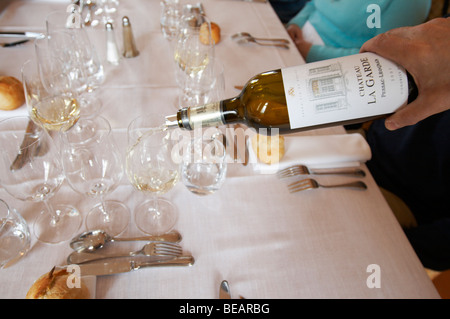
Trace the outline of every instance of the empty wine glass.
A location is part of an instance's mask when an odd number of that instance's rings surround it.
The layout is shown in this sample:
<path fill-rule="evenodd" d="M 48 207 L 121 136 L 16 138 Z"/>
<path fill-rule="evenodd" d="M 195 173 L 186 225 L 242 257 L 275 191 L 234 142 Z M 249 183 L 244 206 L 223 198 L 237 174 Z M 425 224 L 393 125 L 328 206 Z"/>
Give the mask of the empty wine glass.
<path fill-rule="evenodd" d="M 167 192 L 175 186 L 179 180 L 179 170 L 178 166 L 172 159 L 172 142 L 170 138 L 170 134 L 164 127 L 164 117 L 160 114 L 150 114 L 152 115 L 142 116 L 132 121 L 128 128 L 128 147 L 126 159 L 126 171 L 131 184 L 138 190 L 151 193 L 153 198 L 137 206 L 135 210 L 135 222 L 138 228 L 144 232 L 155 235 L 164 233 L 172 229 L 177 220 L 178 214 L 176 207 L 169 200 L 155 196 L 158 194 L 163 194 Z"/>
<path fill-rule="evenodd" d="M 161 0 L 161 9 L 160 24 L 163 35 L 168 41 L 172 41 L 177 35 L 180 21 L 181 13 L 181 6 L 178 0 Z"/>
<path fill-rule="evenodd" d="M 87 81 L 87 90 L 92 91 L 98 88 L 104 80 L 104 68 L 98 56 L 95 48 L 91 42 L 85 29 L 81 26 L 79 14 L 78 12 L 70 12 L 56 11 L 49 14 L 46 18 L 46 29 L 48 37 L 55 38 L 58 33 L 65 32 L 70 35 L 70 44 L 66 41 L 59 44 L 59 51 L 64 51 L 71 54 L 70 62 L 73 64 L 78 64 L 77 68 L 81 68 L 86 75 Z M 66 39 L 60 37 L 59 41 Z"/>
<path fill-rule="evenodd" d="M 26 102 L 31 119 L 37 124 L 48 130 L 59 130 L 62 128 L 69 128 L 79 119 L 80 115 L 79 103 L 76 94 L 70 90 L 70 80 L 64 73 L 60 73 L 60 69 L 53 73 L 43 80 L 39 71 L 37 60 L 29 60 L 22 66 L 22 80 L 25 94 Z M 56 59 L 52 68 L 57 69 L 60 65 Z"/>
<path fill-rule="evenodd" d="M 58 151 L 47 131 L 36 125 L 31 131 L 29 124 L 29 117 L 13 117 L 0 122 L 0 142 L 2 146 L 0 153 L 0 182 L 8 193 L 20 200 L 45 203 L 45 207 L 36 220 L 33 227 L 35 235 L 40 241 L 48 243 L 57 243 L 70 239 L 78 230 L 81 224 L 81 217 L 76 208 L 68 205 L 51 205 L 48 200 L 59 190 L 64 180 L 64 175 Z"/>
<path fill-rule="evenodd" d="M 124 204 L 115 200 L 105 200 L 105 196 L 116 189 L 123 175 L 123 168 L 121 155 L 117 148 L 113 139 L 109 122 L 100 115 L 95 118 L 82 118 L 69 130 L 61 132 L 62 147 L 61 147 L 63 168 L 69 185 L 76 191 L 89 197 L 100 198 L 100 202 L 91 209 L 86 218 L 86 227 L 90 230 L 101 229 L 114 236 L 123 232 L 129 224 L 130 212 Z"/>

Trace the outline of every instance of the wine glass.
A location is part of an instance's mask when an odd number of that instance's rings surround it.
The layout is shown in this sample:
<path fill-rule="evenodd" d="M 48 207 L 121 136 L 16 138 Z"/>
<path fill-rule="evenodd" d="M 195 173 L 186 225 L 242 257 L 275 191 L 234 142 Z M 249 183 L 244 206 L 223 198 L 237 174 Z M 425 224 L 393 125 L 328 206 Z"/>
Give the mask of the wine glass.
<path fill-rule="evenodd" d="M 34 42 L 39 73 L 44 86 L 56 94 L 62 92 L 79 96 L 81 94 L 87 91 L 88 83 L 86 74 L 84 69 L 77 63 L 77 59 L 72 46 L 73 41 L 71 35 L 65 31 L 54 31 L 52 36 L 44 35 L 37 37 Z"/>
<path fill-rule="evenodd" d="M 70 90 L 70 80 L 65 74 L 60 72 L 61 70 L 58 60 L 54 61 L 52 69 L 57 71 L 51 73 L 52 75 L 44 75 L 46 79 L 42 80 L 37 61 L 33 59 L 24 63 L 22 69 L 22 80 L 25 94 L 26 102 L 31 119 L 37 124 L 49 130 L 59 130 L 62 128 L 68 128 L 74 124 L 80 117 L 80 109 L 76 94 Z"/>
<path fill-rule="evenodd" d="M 138 228 L 145 233 L 156 235 L 164 233 L 172 229 L 177 220 L 178 214 L 176 207 L 169 200 L 155 196 L 158 194 L 163 194 L 167 192 L 175 186 L 179 180 L 179 170 L 178 166 L 172 159 L 172 142 L 170 138 L 170 134 L 164 127 L 164 117 L 160 114 L 151 114 L 146 116 L 142 116 L 137 118 L 131 122 L 128 128 L 128 147 L 126 159 L 126 170 L 128 178 L 134 187 L 138 190 L 151 193 L 153 198 L 144 202 L 136 207 L 135 212 L 135 221 Z"/>
<path fill-rule="evenodd" d="M 120 235 L 128 225 L 130 213 L 128 209 L 123 203 L 113 200 L 105 200 L 105 196 L 116 189 L 123 175 L 123 168 L 121 155 L 117 148 L 113 139 L 109 122 L 99 115 L 95 118 L 81 118 L 70 130 L 60 132 L 62 143 L 61 147 L 63 168 L 69 185 L 78 192 L 94 198 L 100 198 L 100 202 L 91 209 L 86 218 L 86 227 L 90 230 L 101 229 L 114 236 Z"/>
<path fill-rule="evenodd" d="M 178 32 L 179 20 L 181 16 L 181 6 L 178 0 L 161 0 L 161 9 L 160 24 L 163 35 L 168 41 L 172 41 L 176 37 Z"/>
<path fill-rule="evenodd" d="M 214 57 L 214 42 L 211 36 L 211 25 L 208 19 L 203 15 L 189 11 L 184 13 L 180 20 L 179 30 L 174 49 L 175 71 L 177 82 L 180 87 L 184 87 L 186 81 L 188 81 L 194 78 L 204 70 L 209 63 L 210 59 Z M 202 25 L 208 29 L 206 33 L 202 33 L 200 32 Z"/>
<path fill-rule="evenodd" d="M 179 96 L 178 108 L 189 107 L 199 105 L 204 105 L 213 102 L 222 100 L 225 89 L 225 85 L 224 70 L 222 62 L 218 59 L 213 57 L 209 59 L 209 61 L 204 70 L 191 77 L 189 80 L 185 81 Z"/>
<path fill-rule="evenodd" d="M 34 223 L 34 233 L 40 241 L 48 243 L 57 243 L 70 239 L 78 230 L 81 224 L 81 217 L 76 208 L 66 205 L 56 205 L 52 207 L 48 200 L 59 190 L 64 180 L 64 175 L 58 151 L 47 131 L 38 126 L 30 126 L 30 117 L 11 117 L 0 122 L 0 142 L 2 146 L 0 162 L 0 182 L 7 192 L 18 199 L 26 201 L 43 202 L 46 206 Z"/>
<path fill-rule="evenodd" d="M 104 80 L 104 70 L 102 65 L 85 29 L 81 27 L 79 12 L 76 11 L 71 13 L 57 11 L 49 14 L 46 19 L 46 24 L 48 41 L 50 45 L 52 54 L 58 58 L 62 59 L 65 63 L 66 72 L 73 81 L 72 85 L 78 88 L 80 106 L 82 115 L 90 117 L 95 116 L 98 114 L 102 106 L 100 102 L 92 93 L 100 87 Z"/>

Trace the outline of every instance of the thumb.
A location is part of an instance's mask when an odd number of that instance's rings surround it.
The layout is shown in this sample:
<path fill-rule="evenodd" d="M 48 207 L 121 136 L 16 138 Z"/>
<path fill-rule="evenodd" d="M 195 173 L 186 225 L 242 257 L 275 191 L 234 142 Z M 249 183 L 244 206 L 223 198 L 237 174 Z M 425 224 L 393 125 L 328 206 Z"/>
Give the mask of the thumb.
<path fill-rule="evenodd" d="M 419 94 L 417 99 L 411 103 L 401 108 L 387 118 L 385 122 L 385 125 L 388 130 L 394 130 L 402 128 L 407 126 L 414 125 L 421 121 L 430 116 L 439 113 L 444 109 L 436 108 L 432 108 L 428 106 L 432 105 L 436 105 L 440 103 L 432 95 L 428 98 L 424 98 Z"/>

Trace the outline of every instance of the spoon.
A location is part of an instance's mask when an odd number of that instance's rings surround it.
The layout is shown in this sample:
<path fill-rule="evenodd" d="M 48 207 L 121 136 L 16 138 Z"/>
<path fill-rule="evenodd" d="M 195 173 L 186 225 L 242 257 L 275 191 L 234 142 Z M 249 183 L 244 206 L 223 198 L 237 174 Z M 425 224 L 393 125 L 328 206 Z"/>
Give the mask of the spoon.
<path fill-rule="evenodd" d="M 258 38 L 254 37 L 250 34 L 246 32 L 242 32 L 232 35 L 232 39 L 235 39 L 243 37 L 246 38 L 253 39 L 257 41 L 264 41 L 279 42 L 287 44 L 291 43 L 288 41 L 290 40 L 275 38 Z"/>
<path fill-rule="evenodd" d="M 101 230 L 95 230 L 91 231 L 85 232 L 76 237 L 71 240 L 70 247 L 79 253 L 84 251 L 91 252 L 103 247 L 107 242 L 122 241 L 156 241 L 177 242 L 181 241 L 182 237 L 176 230 L 172 231 L 168 233 L 157 236 L 149 236 L 130 238 L 116 238 L 109 235 L 105 232 Z"/>
<path fill-rule="evenodd" d="M 255 43 L 262 46 L 272 46 L 279 47 L 287 49 L 289 49 L 289 47 L 287 44 L 279 43 L 262 43 L 257 41 L 253 38 L 242 38 L 237 41 L 240 44 L 251 42 Z"/>

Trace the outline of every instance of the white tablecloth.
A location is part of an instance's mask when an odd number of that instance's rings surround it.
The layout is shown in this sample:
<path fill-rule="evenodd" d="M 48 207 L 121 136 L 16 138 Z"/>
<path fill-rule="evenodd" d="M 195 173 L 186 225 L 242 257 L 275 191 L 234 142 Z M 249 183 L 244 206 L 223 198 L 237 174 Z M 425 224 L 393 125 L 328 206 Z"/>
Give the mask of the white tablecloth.
<path fill-rule="evenodd" d="M 195 257 L 196 263 L 190 268 L 155 268 L 117 275 L 97 277 L 96 298 L 218 298 L 218 284 L 224 279 L 228 280 L 234 297 L 241 295 L 247 298 L 438 298 L 437 293 L 370 174 L 363 179 L 369 187 L 366 191 L 322 189 L 294 194 L 287 193 L 286 182 L 271 175 L 256 175 L 250 166 L 231 164 L 226 182 L 220 191 L 207 197 L 196 196 L 179 184 L 165 195 L 178 207 L 180 216 L 176 227 L 183 235 L 182 246 Z M 177 93 L 169 48 L 159 29 L 159 1 L 121 0 L 118 18 L 126 15 L 130 18 L 140 55 L 133 59 L 123 59 L 118 67 L 105 64 L 107 79 L 98 94 L 104 104 L 102 113 L 111 123 L 119 147 L 125 152 L 127 126 L 136 116 L 154 111 L 169 115 L 177 111 L 174 103 Z M 243 84 L 253 75 L 263 71 L 305 63 L 291 42 L 291 50 L 236 44 L 229 37 L 236 32 L 245 31 L 261 37 L 289 37 L 268 3 L 255 3 L 240 1 L 203 0 L 203 5 L 208 16 L 222 28 L 222 41 L 216 46 L 216 55 L 224 61 L 226 75 L 226 96 L 231 97 L 239 93 L 233 86 Z M 33 234 L 31 251 L 11 268 L 0 270 L 0 298 L 24 298 L 33 281 L 56 265 L 63 265 L 71 250 L 67 242 L 51 246 L 38 242 Z M 44 30 L 45 15 L 55 9 L 65 8 L 66 2 L 14 1 L 0 14 L 0 30 Z M 0 48 L 0 73 L 20 77 L 20 66 L 34 53 L 32 42 L 13 48 Z M 131 210 L 149 195 L 135 191 L 124 177 L 121 186 L 107 197 L 123 201 Z M 82 213 L 97 202 L 77 194 L 65 185 L 51 201 L 75 204 Z M 1 189 L 0 196 L 18 210 L 32 227 L 41 205 L 17 201 Z M 105 35 L 102 29 L 90 29 L 89 33 L 101 57 L 105 58 Z M 381 272 L 381 288 L 369 288 L 366 281 L 371 274 L 367 269 L 372 264 L 379 265 Z M 303 134 L 345 134 L 342 127 L 307 132 Z M 350 181 L 348 177 L 325 176 L 320 178 L 323 183 Z M 128 228 L 122 236 L 140 235 L 132 219 Z M 121 48 L 121 24 L 115 24 L 116 36 Z M 0 118 L 12 114 L 1 112 Z M 136 243 L 133 248 L 139 248 L 143 243 Z M 25 105 L 21 110 L 26 113 Z"/>

